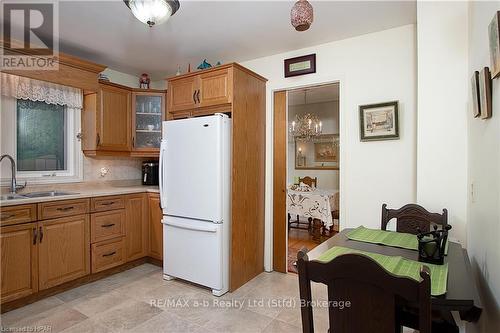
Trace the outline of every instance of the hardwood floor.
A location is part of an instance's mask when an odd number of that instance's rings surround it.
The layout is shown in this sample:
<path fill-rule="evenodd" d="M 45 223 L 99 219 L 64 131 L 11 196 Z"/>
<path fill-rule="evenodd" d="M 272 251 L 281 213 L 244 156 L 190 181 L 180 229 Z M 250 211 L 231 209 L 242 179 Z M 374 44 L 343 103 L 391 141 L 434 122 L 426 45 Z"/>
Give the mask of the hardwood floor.
<path fill-rule="evenodd" d="M 299 229 L 295 229 L 291 228 L 288 234 L 288 266 L 287 268 L 288 272 L 297 273 L 296 267 L 294 266 L 297 256 L 298 251 L 304 247 L 311 251 L 315 247 L 320 244 L 312 240 L 312 235 L 309 234 L 308 230 Z M 330 237 L 323 237 L 322 236 L 322 241 L 324 241 Z"/>

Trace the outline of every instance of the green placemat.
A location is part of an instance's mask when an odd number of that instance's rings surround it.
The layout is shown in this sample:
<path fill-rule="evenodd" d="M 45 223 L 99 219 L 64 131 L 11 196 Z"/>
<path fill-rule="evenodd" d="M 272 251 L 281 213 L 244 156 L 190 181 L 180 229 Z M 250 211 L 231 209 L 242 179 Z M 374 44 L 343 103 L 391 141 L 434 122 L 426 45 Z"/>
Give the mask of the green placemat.
<path fill-rule="evenodd" d="M 398 256 L 389 256 L 342 247 L 335 246 L 328 250 L 319 256 L 317 260 L 323 262 L 328 262 L 340 255 L 352 253 L 358 253 L 368 256 L 374 260 L 390 273 L 398 276 L 411 278 L 417 281 L 420 281 L 420 271 L 423 264 L 428 267 L 430 271 L 431 285 L 431 296 L 438 296 L 446 293 L 447 287 L 448 263 L 440 265 L 429 264 L 411 260 Z"/>
<path fill-rule="evenodd" d="M 418 240 L 416 235 L 406 233 L 373 229 L 365 228 L 364 226 L 360 226 L 353 230 L 348 233 L 347 234 L 348 239 L 358 241 L 379 244 L 413 250 L 418 250 Z M 445 255 L 448 251 L 448 240 L 445 247 Z"/>

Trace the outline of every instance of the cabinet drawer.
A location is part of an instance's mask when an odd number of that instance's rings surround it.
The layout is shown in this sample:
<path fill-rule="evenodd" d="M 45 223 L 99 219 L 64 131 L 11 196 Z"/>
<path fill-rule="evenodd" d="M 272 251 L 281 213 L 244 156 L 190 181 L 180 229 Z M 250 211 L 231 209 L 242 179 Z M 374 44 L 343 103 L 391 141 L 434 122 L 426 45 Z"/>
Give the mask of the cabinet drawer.
<path fill-rule="evenodd" d="M 62 217 L 85 214 L 89 212 L 89 199 L 77 199 L 75 200 L 69 200 L 49 202 L 40 203 L 38 206 L 38 219 L 42 220 Z"/>
<path fill-rule="evenodd" d="M 176 112 L 171 112 L 170 115 L 171 119 L 179 119 L 190 118 L 192 114 L 191 115 L 191 111 L 178 111 Z"/>
<path fill-rule="evenodd" d="M 24 223 L 29 222 L 36 221 L 37 218 L 36 213 L 36 204 L 31 204 L 27 205 L 20 205 L 4 207 L 0 207 L 0 224 L 3 226 Z"/>
<path fill-rule="evenodd" d="M 92 273 L 99 272 L 125 263 L 125 244 L 123 236 L 122 238 L 114 239 L 98 243 L 92 245 Z"/>
<path fill-rule="evenodd" d="M 121 237 L 125 235 L 125 210 L 113 210 L 115 211 L 103 212 L 95 213 L 91 214 L 91 239 L 92 243 L 98 242 L 114 238 Z"/>
<path fill-rule="evenodd" d="M 91 201 L 91 212 L 105 211 L 119 209 L 124 209 L 125 205 L 125 200 L 123 196 L 107 196 L 105 197 L 92 198 Z"/>

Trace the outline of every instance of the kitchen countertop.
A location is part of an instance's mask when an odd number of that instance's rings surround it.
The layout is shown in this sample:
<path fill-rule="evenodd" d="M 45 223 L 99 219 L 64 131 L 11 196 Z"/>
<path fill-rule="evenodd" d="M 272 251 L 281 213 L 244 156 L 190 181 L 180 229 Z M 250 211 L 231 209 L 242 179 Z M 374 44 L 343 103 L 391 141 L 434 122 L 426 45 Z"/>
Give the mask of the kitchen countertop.
<path fill-rule="evenodd" d="M 147 192 L 159 193 L 159 186 L 142 186 L 140 180 L 134 180 L 132 181 L 120 181 L 98 182 L 86 182 L 74 183 L 54 184 L 36 185 L 28 186 L 17 194 L 21 195 L 24 193 L 44 191 L 60 191 L 73 192 L 76 194 L 58 196 L 54 196 L 31 198 L 26 198 L 10 200 L 0 200 L 0 207 L 10 206 L 24 204 L 30 204 L 43 202 L 96 197 L 114 195 L 118 195 Z M 8 193 L 8 189 L 2 187 L 2 194 Z"/>

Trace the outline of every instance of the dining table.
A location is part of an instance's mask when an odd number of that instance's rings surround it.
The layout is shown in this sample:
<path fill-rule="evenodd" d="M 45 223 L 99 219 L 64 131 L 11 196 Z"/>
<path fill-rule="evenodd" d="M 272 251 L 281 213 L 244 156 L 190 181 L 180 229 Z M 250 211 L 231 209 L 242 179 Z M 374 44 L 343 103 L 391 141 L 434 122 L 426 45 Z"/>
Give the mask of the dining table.
<path fill-rule="evenodd" d="M 438 296 L 432 296 L 431 305 L 433 310 L 438 310 L 447 312 L 454 311 L 458 312 L 462 320 L 470 322 L 477 322 L 481 314 L 482 310 L 479 295 L 471 265 L 467 252 L 459 243 L 449 241 L 447 254 L 443 261 L 448 264 L 448 268 L 447 289 L 445 294 Z M 419 261 L 419 251 L 384 245 L 353 240 L 348 238 L 348 234 L 355 229 L 346 228 L 339 233 L 328 239 L 311 250 L 306 253 L 309 260 L 315 260 L 328 250 L 334 247 L 344 247 L 356 250 L 391 256 L 400 256 L 407 259 L 415 261 Z"/>
<path fill-rule="evenodd" d="M 323 229 L 323 233 L 327 230 L 334 227 L 334 221 L 332 215 L 333 211 L 339 210 L 338 203 L 339 205 L 338 195 L 339 191 L 335 189 L 331 189 L 313 188 L 309 191 L 299 191 L 288 188 L 287 193 L 287 211 L 290 216 L 298 216 L 305 217 L 321 225 Z M 315 230 L 319 230 L 318 226 Z M 319 238 L 317 234 L 315 238 Z M 315 234 L 313 231 L 313 237 Z"/>

